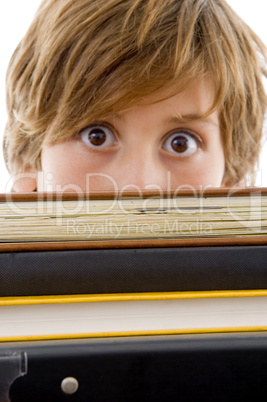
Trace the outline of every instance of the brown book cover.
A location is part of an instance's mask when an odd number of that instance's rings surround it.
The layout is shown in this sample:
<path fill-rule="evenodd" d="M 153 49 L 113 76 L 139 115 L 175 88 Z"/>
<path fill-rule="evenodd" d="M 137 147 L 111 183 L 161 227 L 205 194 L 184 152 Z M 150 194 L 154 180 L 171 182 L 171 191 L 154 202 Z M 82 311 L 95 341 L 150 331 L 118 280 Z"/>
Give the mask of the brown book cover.
<path fill-rule="evenodd" d="M 202 236 L 201 231 L 192 237 L 190 236 L 185 237 L 177 235 L 171 236 L 148 237 L 122 239 L 115 236 L 108 239 L 88 240 L 32 241 L 28 242 L 24 241 L 0 241 L 0 252 L 11 251 L 64 250 L 95 249 L 147 248 L 166 247 L 218 246 L 237 245 L 265 245 L 267 242 L 267 218 L 260 222 L 261 227 L 260 234 L 250 231 L 244 235 L 235 235 L 231 236 L 227 234 L 219 236 L 213 236 L 212 233 L 207 236 Z M 249 197 L 250 203 L 256 203 L 256 213 L 260 212 L 260 220 L 262 211 L 267 210 L 267 188 L 233 188 L 229 189 L 218 188 L 208 189 L 202 191 L 198 190 L 180 190 L 179 193 L 147 191 L 141 194 L 134 192 L 126 192 L 119 194 L 108 192 L 92 193 L 16 193 L 0 194 L 0 204 L 19 205 L 20 202 L 36 202 L 73 201 L 82 202 L 102 200 L 112 200 L 117 201 L 128 199 L 140 199 L 145 201 L 145 206 L 150 200 L 173 199 L 178 200 L 187 197 L 197 200 L 201 203 L 204 200 L 216 197 L 230 201 L 235 197 Z M 143 214 L 150 211 L 151 208 L 143 209 L 139 212 Z M 250 221 L 253 222 L 253 217 L 250 216 Z M 165 211 L 159 210 L 162 215 Z"/>

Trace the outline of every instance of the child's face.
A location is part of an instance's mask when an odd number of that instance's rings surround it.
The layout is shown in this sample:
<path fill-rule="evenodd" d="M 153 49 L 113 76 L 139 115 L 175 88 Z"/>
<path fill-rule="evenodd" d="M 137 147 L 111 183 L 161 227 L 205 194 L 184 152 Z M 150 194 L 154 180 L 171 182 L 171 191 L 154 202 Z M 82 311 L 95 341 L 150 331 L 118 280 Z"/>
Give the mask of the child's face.
<path fill-rule="evenodd" d="M 89 122 L 85 129 L 66 142 L 42 149 L 42 163 L 43 177 L 38 179 L 38 191 L 76 191 L 127 190 L 158 189 L 162 190 L 177 189 L 181 186 L 190 186 L 197 188 L 208 186 L 221 186 L 225 167 L 225 162 L 219 122 L 218 111 L 214 112 L 205 119 L 186 123 L 181 123 L 176 115 L 191 117 L 203 114 L 211 106 L 214 94 L 210 86 L 202 82 L 189 88 L 183 92 L 159 103 L 138 105 L 116 115 L 97 122 Z M 150 100 L 155 101 L 156 97 Z"/>

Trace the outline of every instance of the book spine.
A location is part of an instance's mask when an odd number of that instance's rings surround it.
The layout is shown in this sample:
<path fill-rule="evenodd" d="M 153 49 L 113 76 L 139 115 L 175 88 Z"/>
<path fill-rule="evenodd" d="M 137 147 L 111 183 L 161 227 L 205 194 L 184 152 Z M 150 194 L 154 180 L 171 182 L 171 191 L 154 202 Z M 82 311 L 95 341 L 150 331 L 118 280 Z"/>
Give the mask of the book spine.
<path fill-rule="evenodd" d="M 112 293 L 162 292 L 236 290 L 262 289 L 267 288 L 267 273 L 266 269 L 267 253 L 267 245 L 260 246 L 191 247 L 167 248 L 90 250 L 41 251 L 0 253 L 0 297 L 38 295 L 93 294 Z"/>

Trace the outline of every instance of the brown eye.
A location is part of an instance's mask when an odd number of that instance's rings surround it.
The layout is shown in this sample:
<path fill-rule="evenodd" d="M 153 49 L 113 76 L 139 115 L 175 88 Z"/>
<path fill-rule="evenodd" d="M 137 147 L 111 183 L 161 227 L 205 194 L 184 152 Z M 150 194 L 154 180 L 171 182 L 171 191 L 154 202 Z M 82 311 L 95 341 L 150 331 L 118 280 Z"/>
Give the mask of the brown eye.
<path fill-rule="evenodd" d="M 111 129 L 103 125 L 93 125 L 84 129 L 80 132 L 80 136 L 83 142 L 90 147 L 95 148 L 105 148 L 111 146 L 115 144 L 116 140 L 115 136 L 111 130 Z"/>
<path fill-rule="evenodd" d="M 179 132 L 180 131 L 177 132 L 172 134 L 165 140 L 163 144 L 163 148 L 168 151 L 182 157 L 187 156 L 189 156 L 193 154 L 198 150 L 199 144 L 201 142 L 193 133 L 191 134 L 187 133 L 183 131 Z"/>
<path fill-rule="evenodd" d="M 96 129 L 92 129 L 88 134 L 88 139 L 91 144 L 95 146 L 99 146 L 103 145 L 103 144 L 106 140 L 106 134 L 102 128 L 94 128 Z"/>
<path fill-rule="evenodd" d="M 185 136 L 181 135 L 177 135 L 173 140 L 172 139 L 171 146 L 175 152 L 181 153 L 185 152 L 188 148 L 189 144 L 188 145 L 188 140 Z"/>

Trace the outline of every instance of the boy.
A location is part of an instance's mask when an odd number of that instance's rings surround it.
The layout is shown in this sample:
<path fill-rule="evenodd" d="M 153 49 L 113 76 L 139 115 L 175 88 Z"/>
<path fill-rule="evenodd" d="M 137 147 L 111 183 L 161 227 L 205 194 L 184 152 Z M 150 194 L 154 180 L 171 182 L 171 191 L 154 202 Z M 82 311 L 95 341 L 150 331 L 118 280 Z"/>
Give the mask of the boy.
<path fill-rule="evenodd" d="M 260 40 L 223 0 L 44 0 L 29 30 L 12 57 L 7 76 L 7 100 L 9 117 L 4 138 L 4 153 L 7 166 L 14 179 L 14 191 L 74 191 L 142 189 L 176 189 L 184 185 L 196 188 L 240 185 L 247 174 L 253 173 L 260 153 L 263 123 L 267 102 L 262 80 L 265 73 L 266 49 Z"/>

